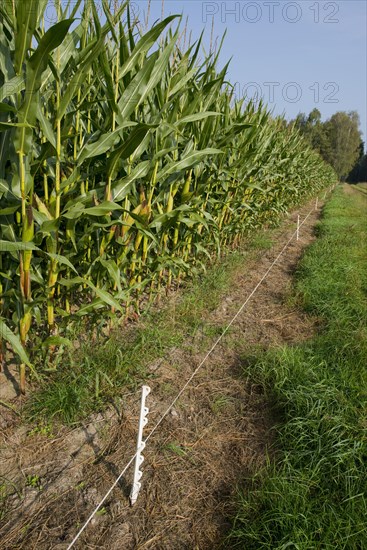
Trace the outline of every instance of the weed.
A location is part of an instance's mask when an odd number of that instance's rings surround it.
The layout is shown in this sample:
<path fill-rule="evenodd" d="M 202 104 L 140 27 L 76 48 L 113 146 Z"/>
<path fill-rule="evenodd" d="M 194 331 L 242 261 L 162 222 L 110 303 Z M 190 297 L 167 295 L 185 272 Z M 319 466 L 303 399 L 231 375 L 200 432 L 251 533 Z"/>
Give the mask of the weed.
<path fill-rule="evenodd" d="M 233 398 L 229 396 L 223 395 L 219 396 L 218 396 L 211 402 L 210 407 L 213 413 L 217 414 L 221 412 L 229 407 L 233 405 Z"/>
<path fill-rule="evenodd" d="M 53 428 L 51 424 L 39 424 L 33 428 L 29 431 L 28 436 L 31 437 L 36 435 L 40 435 L 46 437 L 53 438 L 54 436 L 53 432 Z"/>
<path fill-rule="evenodd" d="M 40 491 L 43 489 L 40 476 L 36 475 L 28 475 L 26 478 L 26 486 L 29 487 L 36 489 L 37 489 Z"/>
<path fill-rule="evenodd" d="M 271 248 L 273 246 L 274 242 L 268 234 L 263 232 L 259 232 L 259 234 L 254 237 L 250 242 L 250 248 L 257 250 L 267 250 Z"/>
<path fill-rule="evenodd" d="M 164 446 L 164 450 L 182 457 L 187 455 L 187 449 L 176 442 L 172 442 Z"/>

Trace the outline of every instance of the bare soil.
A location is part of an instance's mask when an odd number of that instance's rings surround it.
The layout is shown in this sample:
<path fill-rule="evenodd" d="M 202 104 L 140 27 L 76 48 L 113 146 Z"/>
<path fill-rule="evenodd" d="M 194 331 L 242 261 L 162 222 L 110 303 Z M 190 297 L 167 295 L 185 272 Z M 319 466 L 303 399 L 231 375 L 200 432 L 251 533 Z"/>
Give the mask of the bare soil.
<path fill-rule="evenodd" d="M 243 376 L 242 368 L 244 357 L 255 347 L 265 349 L 310 338 L 318 326 L 289 300 L 294 271 L 304 250 L 314 239 L 313 229 L 320 215 L 319 211 L 313 211 L 302 228 L 299 242 L 294 239 L 223 340 L 219 344 L 150 439 L 144 453 L 142 488 L 136 506 L 130 507 L 128 498 L 132 480 L 132 466 L 76 543 L 74 548 L 108 550 L 156 549 L 163 550 L 226 548 L 225 537 L 235 510 L 236 490 L 243 488 L 274 451 L 273 427 L 277 424 L 277 415 L 259 387 Z M 20 424 L 16 413 L 0 405 L 2 420 L 0 427 L 0 549 L 65 549 L 134 453 L 140 395 L 124 395 L 120 411 L 112 409 L 94 416 L 83 426 L 75 429 L 61 428 L 58 434 L 46 433 Z M 154 426 L 215 341 L 199 333 L 181 348 L 172 350 L 149 368 L 154 376 L 148 381 L 152 390 L 147 401 L 150 411 L 147 432 Z M 229 291 L 221 304 L 204 322 L 218 332 L 228 324 L 295 230 L 298 211 L 292 213 L 276 233 L 273 247 L 237 270 Z M 313 206 L 309 203 L 300 212 L 301 221 Z"/>

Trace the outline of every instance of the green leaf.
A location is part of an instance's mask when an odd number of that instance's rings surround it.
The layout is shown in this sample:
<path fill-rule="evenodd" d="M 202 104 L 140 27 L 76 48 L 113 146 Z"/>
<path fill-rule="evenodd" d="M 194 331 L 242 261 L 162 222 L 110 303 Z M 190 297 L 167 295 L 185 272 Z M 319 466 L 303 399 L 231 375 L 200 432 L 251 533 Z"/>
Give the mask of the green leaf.
<path fill-rule="evenodd" d="M 161 22 L 156 25 L 142 37 L 136 45 L 131 54 L 122 67 L 119 72 L 119 77 L 120 79 L 135 68 L 136 65 L 140 58 L 144 56 L 150 49 L 154 44 L 160 35 L 169 23 L 171 23 L 174 19 L 180 17 L 177 15 L 173 15 L 168 17 Z"/>
<path fill-rule="evenodd" d="M 104 153 L 110 149 L 119 139 L 120 127 L 114 131 L 105 133 L 101 135 L 97 141 L 93 143 L 87 144 L 82 148 L 79 154 L 77 160 L 79 166 L 85 159 L 100 155 Z"/>
<path fill-rule="evenodd" d="M 130 135 L 126 141 L 112 153 L 107 163 L 107 175 L 111 176 L 116 168 L 117 164 L 120 159 L 125 159 L 129 157 L 133 153 L 143 140 L 150 129 L 157 127 L 152 125 L 142 124 L 138 124 L 132 131 Z"/>
<path fill-rule="evenodd" d="M 14 77 L 7 82 L 2 85 L 0 89 L 0 101 L 8 97 L 19 94 L 20 92 L 24 90 L 25 86 L 25 81 L 23 75 L 19 75 Z"/>
<path fill-rule="evenodd" d="M 57 346 L 64 345 L 68 347 L 72 347 L 72 345 L 73 345 L 71 340 L 67 338 L 59 336 L 50 336 L 45 339 L 42 343 L 42 347 L 47 347 L 56 345 Z"/>
<path fill-rule="evenodd" d="M 169 92 L 168 96 L 169 98 L 178 92 L 183 88 L 184 88 L 191 78 L 193 78 L 195 74 L 196 74 L 198 70 L 197 67 L 195 67 L 189 71 L 184 77 L 179 80 Z"/>
<path fill-rule="evenodd" d="M 116 202 L 118 200 L 121 201 L 128 194 L 134 181 L 141 178 L 145 177 L 148 173 L 150 169 L 151 165 L 151 161 L 143 161 L 133 169 L 129 175 L 121 179 L 114 183 L 112 187 L 113 193 L 113 198 Z"/>
<path fill-rule="evenodd" d="M 84 279 L 83 278 L 78 276 L 79 277 L 70 278 L 66 279 L 62 277 L 58 280 L 58 282 L 59 284 L 68 288 L 70 288 L 76 285 L 81 285 L 85 283 Z"/>
<path fill-rule="evenodd" d="M 16 23 L 15 50 L 14 58 L 15 72 L 19 75 L 22 70 L 22 66 L 25 59 L 27 50 L 31 47 L 32 38 L 37 27 L 38 21 L 39 0 L 28 0 L 25 2 L 21 0 L 18 0 L 16 7 Z"/>
<path fill-rule="evenodd" d="M 78 275 L 77 271 L 70 261 L 63 255 L 52 253 L 47 252 L 46 254 L 50 257 L 55 260 L 57 260 L 58 263 L 65 265 L 68 267 Z"/>
<path fill-rule="evenodd" d="M 10 328 L 6 325 L 4 320 L 0 316 L 0 337 L 4 339 L 9 342 L 13 349 L 16 354 L 20 357 L 21 361 L 27 365 L 32 369 L 32 365 L 26 352 L 21 342 L 19 337 L 12 332 Z"/>
<path fill-rule="evenodd" d="M 174 49 L 178 36 L 178 30 L 171 39 L 169 43 L 163 50 L 159 52 L 158 58 L 154 65 L 153 72 L 152 70 L 151 76 L 143 95 L 142 99 L 144 99 L 147 95 L 153 91 L 156 86 L 160 83 L 165 71 L 169 67 L 170 59 L 172 53 Z"/>
<path fill-rule="evenodd" d="M 121 291 L 121 275 L 120 270 L 117 265 L 115 261 L 111 259 L 106 260 L 102 258 L 98 258 L 98 260 L 101 264 L 102 266 L 106 268 L 111 278 L 116 285 L 119 291 Z"/>
<path fill-rule="evenodd" d="M 0 103 L 0 112 L 9 112 L 16 113 L 16 109 L 12 106 L 6 103 Z"/>
<path fill-rule="evenodd" d="M 83 282 L 88 285 L 103 302 L 121 312 L 123 312 L 123 309 L 119 302 L 113 298 L 113 296 L 106 291 L 96 287 L 92 282 L 86 279 Z"/>
<path fill-rule="evenodd" d="M 34 125 L 36 119 L 37 107 L 37 103 L 36 95 L 42 83 L 42 75 L 47 67 L 50 52 L 59 46 L 67 33 L 74 20 L 64 20 L 51 27 L 42 37 L 36 50 L 32 56 L 27 62 L 26 92 L 24 102 L 19 111 L 19 122 Z M 31 145 L 31 134 L 25 129 L 21 128 L 15 138 L 15 145 L 16 151 L 26 154 L 29 152 Z"/>
<path fill-rule="evenodd" d="M 61 75 L 70 59 L 75 55 L 77 45 L 83 34 L 89 23 L 84 19 L 73 31 L 68 33 L 64 40 L 57 49 L 57 55 L 59 70 Z M 46 90 L 50 83 L 55 78 L 50 65 L 45 71 L 43 75 L 41 89 L 42 91 Z M 72 13 L 69 18 L 75 18 Z M 76 7 L 79 1 L 74 4 Z"/>
<path fill-rule="evenodd" d="M 0 131 L 6 131 L 11 129 L 12 128 L 26 128 L 31 129 L 33 126 L 25 122 L 21 123 L 0 122 Z"/>
<path fill-rule="evenodd" d="M 173 161 L 167 164 L 162 170 L 158 172 L 157 177 L 158 181 L 165 179 L 169 175 L 176 172 L 179 172 L 190 167 L 192 167 L 196 164 L 202 161 L 206 158 L 212 155 L 222 154 L 223 152 L 220 150 L 212 148 L 208 148 L 201 151 L 192 151 L 184 157 L 179 161 Z"/>
<path fill-rule="evenodd" d="M 109 201 L 105 201 L 103 202 L 97 206 L 88 208 L 83 211 L 83 214 L 86 214 L 94 216 L 102 216 L 107 214 L 112 211 L 119 210 L 123 210 L 123 208 L 119 205 L 114 202 Z"/>
<path fill-rule="evenodd" d="M 39 119 L 41 129 L 44 135 L 54 148 L 56 150 L 57 146 L 56 141 L 56 136 L 54 132 L 51 124 L 45 115 L 42 108 L 42 104 L 38 102 L 37 107 L 37 114 L 36 114 L 38 121 Z"/>
<path fill-rule="evenodd" d="M 104 46 L 103 39 L 103 35 L 88 50 L 86 47 L 82 53 L 83 57 L 79 64 L 78 69 L 70 80 L 66 88 L 63 92 L 59 108 L 57 113 L 57 117 L 60 121 L 65 114 L 77 91 L 81 86 L 83 81 L 85 81 L 87 74 L 92 64 Z"/>
<path fill-rule="evenodd" d="M 38 250 L 40 249 L 31 242 L 15 242 L 0 240 L 0 252 L 12 252 L 17 251 L 34 250 Z"/>
<path fill-rule="evenodd" d="M 20 203 L 19 205 L 11 206 L 8 207 L 3 209 L 0 209 L 0 216 L 4 216 L 13 214 L 17 211 L 18 211 L 20 207 Z"/>
<path fill-rule="evenodd" d="M 117 115 L 117 119 L 120 125 L 130 117 L 130 116 L 138 106 L 144 99 L 147 93 L 149 80 L 155 64 L 159 57 L 159 53 L 155 52 L 144 64 L 141 70 L 137 73 L 123 93 L 118 103 L 119 110 L 119 114 Z"/>
<path fill-rule="evenodd" d="M 215 116 L 220 116 L 221 114 L 222 113 L 208 111 L 207 112 L 197 113 L 190 115 L 184 117 L 178 120 L 174 123 L 174 126 L 179 126 L 179 125 L 197 121 L 202 120 L 208 117 Z"/>

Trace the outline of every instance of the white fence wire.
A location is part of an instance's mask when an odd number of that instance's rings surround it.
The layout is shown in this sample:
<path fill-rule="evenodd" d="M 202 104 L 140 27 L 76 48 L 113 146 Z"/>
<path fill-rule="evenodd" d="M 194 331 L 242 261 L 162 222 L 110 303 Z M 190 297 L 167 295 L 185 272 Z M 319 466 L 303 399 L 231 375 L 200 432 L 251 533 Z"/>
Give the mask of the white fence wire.
<path fill-rule="evenodd" d="M 198 372 L 213 352 L 254 295 L 260 286 L 262 284 L 294 238 L 299 236 L 299 230 L 313 212 L 317 209 L 318 201 L 316 201 L 315 207 L 312 208 L 303 221 L 297 223 L 297 228 L 274 260 L 251 292 L 228 324 L 186 382 L 149 433 L 145 439 L 145 443 L 150 439 L 167 415 L 190 384 Z M 72 541 L 66 549 L 69 550 L 72 548 L 98 511 L 112 492 L 135 459 L 138 453 L 135 453 L 128 462 L 114 482 L 95 508 L 91 513 Z"/>

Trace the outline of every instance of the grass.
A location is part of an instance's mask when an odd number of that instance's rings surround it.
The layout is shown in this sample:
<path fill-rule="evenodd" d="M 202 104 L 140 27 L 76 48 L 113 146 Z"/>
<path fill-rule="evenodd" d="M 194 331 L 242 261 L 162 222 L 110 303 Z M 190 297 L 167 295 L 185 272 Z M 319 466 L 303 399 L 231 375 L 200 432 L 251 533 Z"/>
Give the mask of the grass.
<path fill-rule="evenodd" d="M 60 421 L 65 424 L 74 424 L 82 420 L 92 413 L 103 409 L 108 402 L 117 402 L 126 391 L 133 391 L 150 376 L 154 376 L 147 367 L 155 361 L 166 354 L 168 350 L 183 344 L 185 340 L 201 331 L 203 345 L 211 338 L 217 337 L 220 328 L 211 326 L 206 320 L 208 313 L 216 308 L 230 287 L 232 279 L 237 269 L 257 251 L 271 246 L 271 237 L 262 235 L 248 241 L 244 250 L 230 252 L 219 261 L 207 268 L 206 272 L 190 282 L 186 282 L 177 300 L 170 300 L 158 310 L 154 307 L 143 314 L 138 322 L 129 327 L 119 328 L 112 331 L 109 337 L 97 336 L 93 338 L 83 336 L 84 328 L 67 335 L 69 339 L 80 342 L 79 348 L 72 347 L 65 350 L 57 370 L 45 375 L 39 389 L 30 397 L 26 411 L 29 420 L 34 423 Z"/>
<path fill-rule="evenodd" d="M 367 406 L 367 202 L 360 194 L 346 195 L 339 187 L 323 211 L 323 218 L 318 227 L 318 238 L 302 259 L 296 278 L 296 292 L 306 310 L 324 321 L 322 331 L 308 342 L 259 354 L 246 368 L 246 374 L 262 385 L 281 413 L 281 421 L 277 428 L 276 459 L 268 461 L 268 466 L 251 480 L 252 490 L 240 493 L 237 514 L 228 542 L 228 547 L 251 549 L 336 549 L 361 550 L 367 547 Z"/>

